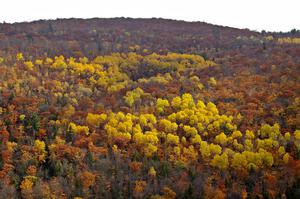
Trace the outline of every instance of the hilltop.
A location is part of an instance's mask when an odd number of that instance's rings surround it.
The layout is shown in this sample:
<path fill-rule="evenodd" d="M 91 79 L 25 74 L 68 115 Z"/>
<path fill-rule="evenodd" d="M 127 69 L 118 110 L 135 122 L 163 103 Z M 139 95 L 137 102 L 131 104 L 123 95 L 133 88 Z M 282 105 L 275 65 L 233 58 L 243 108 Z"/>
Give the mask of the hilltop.
<path fill-rule="evenodd" d="M 96 19 L 68 19 L 44 20 L 25 23 L 4 24 L 0 24 L 0 36 L 1 40 L 0 45 L 1 50 L 8 51 L 12 48 L 24 52 L 31 51 L 33 47 L 37 54 L 44 52 L 50 54 L 54 54 L 63 50 L 65 54 L 73 55 L 77 50 L 86 54 L 106 54 L 112 52 L 129 52 L 132 46 L 139 45 L 141 49 L 148 49 L 154 52 L 160 52 L 164 53 L 170 51 L 174 52 L 195 53 L 201 52 L 207 48 L 233 48 L 235 41 L 238 36 L 250 37 L 251 36 L 261 36 L 259 33 L 247 30 L 218 26 L 201 22 L 190 22 L 161 19 L 136 19 L 126 18 Z"/>

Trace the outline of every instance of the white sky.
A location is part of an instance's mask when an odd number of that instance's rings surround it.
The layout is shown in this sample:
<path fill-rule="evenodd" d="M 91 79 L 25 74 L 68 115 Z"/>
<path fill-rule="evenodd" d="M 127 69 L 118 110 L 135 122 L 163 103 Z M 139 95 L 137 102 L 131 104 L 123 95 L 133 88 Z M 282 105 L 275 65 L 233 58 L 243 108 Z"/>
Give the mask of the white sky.
<path fill-rule="evenodd" d="M 149 18 L 156 17 L 175 19 L 190 21 L 203 21 L 215 24 L 240 28 L 248 28 L 252 30 L 283 31 L 289 31 L 294 28 L 300 29 L 300 0 L 0 0 L 0 22 L 14 22 L 31 21 L 40 19 L 73 18 L 89 18 L 98 17 L 102 18 L 117 17 Z"/>

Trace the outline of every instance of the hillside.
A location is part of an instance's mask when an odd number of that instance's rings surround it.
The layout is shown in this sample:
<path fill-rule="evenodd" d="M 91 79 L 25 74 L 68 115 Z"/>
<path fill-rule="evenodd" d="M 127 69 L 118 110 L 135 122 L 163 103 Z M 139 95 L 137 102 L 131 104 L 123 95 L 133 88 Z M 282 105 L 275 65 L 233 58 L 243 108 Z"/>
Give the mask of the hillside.
<path fill-rule="evenodd" d="M 167 199 L 184 198 L 299 198 L 300 188 L 300 40 L 299 30 L 286 33 L 261 33 L 199 22 L 189 22 L 160 19 L 141 19 L 115 18 L 111 19 L 64 19 L 0 25 L 0 198 L 163 198 Z"/>

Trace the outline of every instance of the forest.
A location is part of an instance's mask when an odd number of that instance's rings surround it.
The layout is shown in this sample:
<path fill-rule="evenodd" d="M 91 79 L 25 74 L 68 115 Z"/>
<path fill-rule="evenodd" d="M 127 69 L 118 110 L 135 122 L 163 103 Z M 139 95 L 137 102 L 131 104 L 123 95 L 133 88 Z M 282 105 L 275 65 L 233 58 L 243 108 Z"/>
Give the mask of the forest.
<path fill-rule="evenodd" d="M 193 199 L 215 199 L 300 198 L 300 31 L 280 32 L 261 32 L 220 26 L 199 22 L 189 22 L 161 19 L 137 19 L 125 18 L 95 19 L 70 19 L 42 20 L 28 23 L 0 24 L 0 198 L 48 199 L 129 198 L 172 199 L 178 198 Z"/>

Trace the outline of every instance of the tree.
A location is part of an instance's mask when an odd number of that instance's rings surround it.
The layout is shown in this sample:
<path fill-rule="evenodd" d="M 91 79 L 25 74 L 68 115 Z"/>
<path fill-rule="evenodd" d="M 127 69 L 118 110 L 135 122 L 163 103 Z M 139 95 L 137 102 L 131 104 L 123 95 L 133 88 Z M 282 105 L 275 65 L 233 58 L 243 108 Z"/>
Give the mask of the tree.
<path fill-rule="evenodd" d="M 248 169 L 247 168 L 248 163 L 246 158 L 244 154 L 239 153 L 235 153 L 233 156 L 231 166 L 235 169 L 239 171 L 240 170 Z"/>
<path fill-rule="evenodd" d="M 214 77 L 210 77 L 208 81 L 208 84 L 211 86 L 216 86 L 217 84 L 217 82 Z"/>
<path fill-rule="evenodd" d="M 126 92 L 126 96 L 124 96 L 125 101 L 127 104 L 127 106 L 128 104 L 131 108 L 135 102 L 141 99 L 141 98 L 144 94 L 144 91 L 140 88 L 139 87 L 131 91 Z"/>
<path fill-rule="evenodd" d="M 215 141 L 219 144 L 223 145 L 221 146 L 226 146 L 228 139 L 227 141 L 227 136 L 223 133 L 220 134 L 215 137 Z"/>
<path fill-rule="evenodd" d="M 156 172 L 154 168 L 155 167 L 150 167 L 149 172 L 148 170 L 148 175 L 154 178 L 156 176 Z"/>
<path fill-rule="evenodd" d="M 213 158 L 211 162 L 211 165 L 221 170 L 223 170 L 227 169 L 229 165 L 228 156 L 226 153 L 224 153 L 221 155 L 216 154 Z"/>
<path fill-rule="evenodd" d="M 94 185 L 95 181 L 95 175 L 92 173 L 88 171 L 84 171 L 84 172 L 80 174 L 80 177 L 82 185 L 82 186 L 85 193 L 90 187 Z"/>
<path fill-rule="evenodd" d="M 169 101 L 164 99 L 158 98 L 156 104 L 156 106 L 158 113 L 163 113 L 165 108 L 165 107 L 169 107 L 170 106 Z"/>
<path fill-rule="evenodd" d="M 22 53 L 18 53 L 16 56 L 17 61 L 22 61 L 24 58 Z"/>
<path fill-rule="evenodd" d="M 167 135 L 166 142 L 170 144 L 178 145 L 179 143 L 179 136 L 171 134 L 172 133 L 168 133 Z"/>
<path fill-rule="evenodd" d="M 46 145 L 43 141 L 37 140 L 35 140 L 34 146 L 37 152 L 38 156 L 38 161 L 42 162 L 46 162 L 45 161 L 47 154 L 46 149 Z"/>
<path fill-rule="evenodd" d="M 82 134 L 80 133 L 88 135 L 89 133 L 89 128 L 86 126 L 76 125 L 75 123 L 71 122 L 69 125 L 69 130 L 75 134 Z"/>
<path fill-rule="evenodd" d="M 26 68 L 26 69 L 31 70 L 33 70 L 34 65 L 33 64 L 31 61 L 28 61 L 24 62 L 24 64 Z"/>
<path fill-rule="evenodd" d="M 104 123 L 106 120 L 107 119 L 107 115 L 103 113 L 104 114 L 98 114 L 88 113 L 88 116 L 87 114 L 86 120 L 87 124 L 89 124 L 91 126 L 95 127 L 99 127 L 99 125 Z"/>

